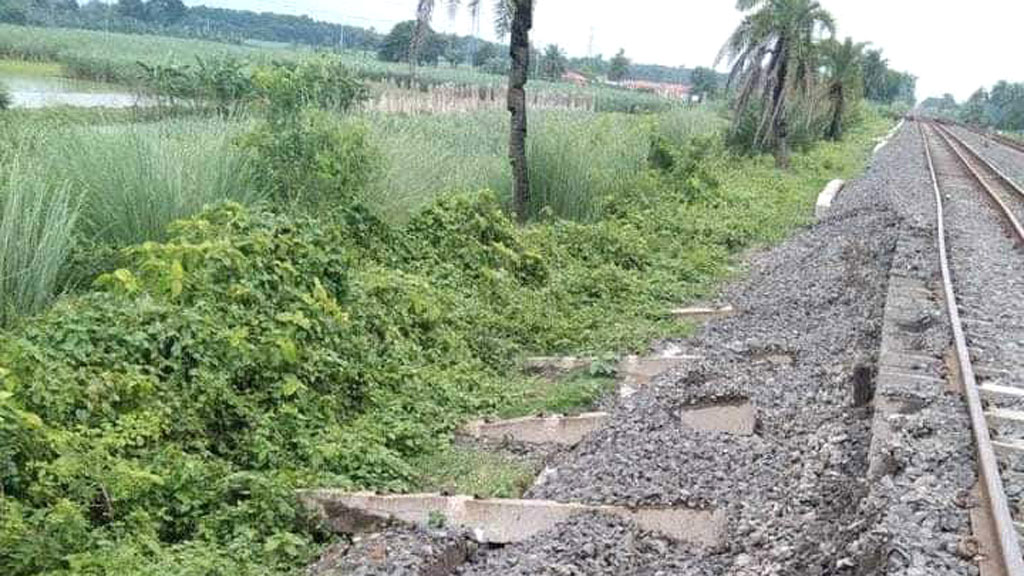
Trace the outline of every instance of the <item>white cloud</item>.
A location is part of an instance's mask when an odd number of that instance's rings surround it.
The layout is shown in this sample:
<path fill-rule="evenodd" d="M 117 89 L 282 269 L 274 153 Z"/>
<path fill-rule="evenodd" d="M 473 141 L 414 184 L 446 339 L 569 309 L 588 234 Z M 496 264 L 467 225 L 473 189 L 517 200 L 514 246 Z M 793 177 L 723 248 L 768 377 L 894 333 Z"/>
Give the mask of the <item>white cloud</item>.
<path fill-rule="evenodd" d="M 843 0 L 821 0 L 837 19 L 840 37 L 849 35 L 860 41 L 870 41 L 884 50 L 894 68 L 908 70 L 919 77 L 918 98 L 950 92 L 962 101 L 980 86 L 989 86 L 999 80 L 1024 81 L 1024 67 L 1018 62 L 1020 25 L 1024 18 L 1024 2 L 1018 0 Z M 533 40 L 538 44 L 558 43 L 574 56 L 588 53 L 592 28 L 594 52 L 609 56 L 622 47 L 634 61 L 686 66 L 711 65 L 722 43 L 741 18 L 730 0 L 537 0 Z M 385 30 L 415 14 L 416 0 L 207 0 L 188 3 L 307 15 L 320 19 Z M 465 12 L 452 22 L 442 7 L 435 18 L 435 28 L 467 34 L 472 26 Z M 485 10 L 480 28 L 484 36 L 493 38 L 489 10 Z"/>

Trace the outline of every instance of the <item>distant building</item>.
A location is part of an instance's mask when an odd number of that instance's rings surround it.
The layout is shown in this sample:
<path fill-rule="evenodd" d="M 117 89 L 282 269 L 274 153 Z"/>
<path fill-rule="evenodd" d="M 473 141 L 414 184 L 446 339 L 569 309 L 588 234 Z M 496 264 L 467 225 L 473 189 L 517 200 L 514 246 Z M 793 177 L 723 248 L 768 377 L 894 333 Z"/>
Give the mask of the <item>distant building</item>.
<path fill-rule="evenodd" d="M 608 84 L 627 89 L 653 93 L 668 98 L 672 98 L 682 100 L 689 100 L 693 86 L 683 84 L 657 82 L 638 80 L 627 80 L 619 82 L 608 82 Z"/>
<path fill-rule="evenodd" d="M 588 79 L 583 75 L 575 71 L 569 70 L 562 74 L 562 81 L 567 82 L 574 84 L 578 86 L 584 86 L 588 84 Z"/>

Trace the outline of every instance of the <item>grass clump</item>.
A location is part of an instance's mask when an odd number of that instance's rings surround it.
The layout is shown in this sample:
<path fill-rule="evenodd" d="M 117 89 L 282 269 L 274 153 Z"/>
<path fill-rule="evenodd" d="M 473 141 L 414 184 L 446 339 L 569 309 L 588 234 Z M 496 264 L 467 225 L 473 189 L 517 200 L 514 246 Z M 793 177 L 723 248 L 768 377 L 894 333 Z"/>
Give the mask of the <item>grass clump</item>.
<path fill-rule="evenodd" d="M 35 176 L 22 164 L 16 162 L 0 174 L 0 326 L 6 325 L 19 315 L 37 313 L 50 303 L 56 291 L 59 279 L 72 246 L 78 211 L 78 207 L 67 185 L 49 185 Z"/>
<path fill-rule="evenodd" d="M 240 130 L 236 125 L 213 121 L 180 120 L 155 125 L 135 124 L 97 126 L 72 129 L 59 136 L 60 143 L 50 148 L 44 161 L 82 197 L 82 232 L 88 239 L 118 246 L 165 238 L 168 225 L 176 220 L 196 214 L 206 206 L 227 200 L 250 204 L 262 198 L 254 184 L 258 170 L 249 157 L 234 144 Z"/>
<path fill-rule="evenodd" d="M 417 482 L 419 489 L 428 492 L 442 492 L 452 494 L 466 494 L 484 498 L 519 498 L 532 484 L 539 470 L 537 465 L 511 455 L 461 447 L 452 447 L 414 461 L 414 467 L 424 472 Z"/>
<path fill-rule="evenodd" d="M 508 402 L 498 410 L 497 416 L 504 419 L 539 414 L 557 414 L 576 415 L 594 407 L 600 399 L 614 392 L 616 385 L 615 377 L 608 376 L 597 376 L 582 372 L 578 372 L 556 380 L 541 378 L 530 378 L 514 383 L 508 393 Z"/>

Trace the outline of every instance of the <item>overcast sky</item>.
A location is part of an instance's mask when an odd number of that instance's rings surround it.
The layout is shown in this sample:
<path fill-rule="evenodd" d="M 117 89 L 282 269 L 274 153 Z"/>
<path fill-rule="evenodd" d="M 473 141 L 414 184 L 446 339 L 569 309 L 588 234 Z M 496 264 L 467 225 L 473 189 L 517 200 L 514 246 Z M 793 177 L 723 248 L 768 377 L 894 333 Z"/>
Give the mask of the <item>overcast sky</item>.
<path fill-rule="evenodd" d="M 1024 81 L 1024 62 L 1021 58 L 1020 42 L 1024 28 L 1024 0 L 820 0 L 836 17 L 839 35 L 873 43 L 884 50 L 893 68 L 909 71 L 918 76 L 918 99 L 950 92 L 961 101 L 982 85 L 988 87 L 999 80 Z M 608 57 L 621 47 L 636 62 L 691 66 L 710 65 L 725 39 L 741 18 L 731 0 L 537 0 L 533 41 L 538 46 L 556 42 L 574 56 L 588 55 L 593 30 L 593 52 Z M 413 17 L 418 0 L 186 0 L 187 5 L 205 5 L 306 15 L 319 19 L 388 31 L 395 23 Z M 469 35 L 473 23 L 464 15 L 451 21 L 445 8 L 435 16 L 435 29 Z M 482 17 L 481 36 L 494 39 L 489 10 Z"/>

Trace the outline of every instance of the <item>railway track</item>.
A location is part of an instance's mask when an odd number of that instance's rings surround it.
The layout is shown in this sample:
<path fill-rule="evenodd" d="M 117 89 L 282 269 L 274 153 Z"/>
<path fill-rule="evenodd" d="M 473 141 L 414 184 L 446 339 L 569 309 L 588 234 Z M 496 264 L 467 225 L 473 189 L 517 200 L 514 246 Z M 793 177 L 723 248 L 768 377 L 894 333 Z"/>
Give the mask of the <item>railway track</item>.
<path fill-rule="evenodd" d="M 1014 244 L 1019 248 L 1024 241 L 1024 228 L 1020 225 L 1024 214 L 1024 191 L 983 158 L 968 144 L 940 124 L 925 122 L 918 125 L 926 154 L 935 197 L 938 247 L 945 305 L 953 334 L 954 356 L 962 393 L 967 403 L 976 450 L 979 483 L 976 491 L 982 503 L 982 513 L 972 518 L 975 534 L 981 543 L 984 558 L 981 564 L 983 576 L 1024 576 L 1024 563 L 1017 533 L 1024 525 L 1013 514 L 1023 502 L 1012 502 L 1008 499 L 997 451 L 1004 456 L 1024 458 L 1024 440 L 1008 441 L 1000 437 L 993 439 L 992 429 L 1007 420 L 1024 423 L 1024 412 L 1010 409 L 987 410 L 983 397 L 1013 404 L 1024 404 L 1024 388 L 979 383 L 972 357 L 972 347 L 982 348 L 965 327 L 960 315 L 964 300 L 955 289 L 967 282 L 967 291 L 976 288 L 965 279 L 972 277 L 972 258 L 964 258 L 964 249 L 974 248 L 966 241 L 960 246 L 959 259 L 953 257 L 946 239 L 961 239 L 955 234 L 947 233 L 951 212 L 944 209 L 944 198 L 962 212 L 971 189 L 980 190 L 1004 223 Z M 1006 238 L 998 238 L 994 244 L 1007 244 Z M 962 308 L 965 314 L 970 312 L 969 308 Z"/>
<path fill-rule="evenodd" d="M 963 128 L 980 136 L 1014 150 L 1017 152 L 1024 154 L 1024 142 L 1001 134 L 991 132 L 972 126 L 965 124 L 957 124 Z"/>

